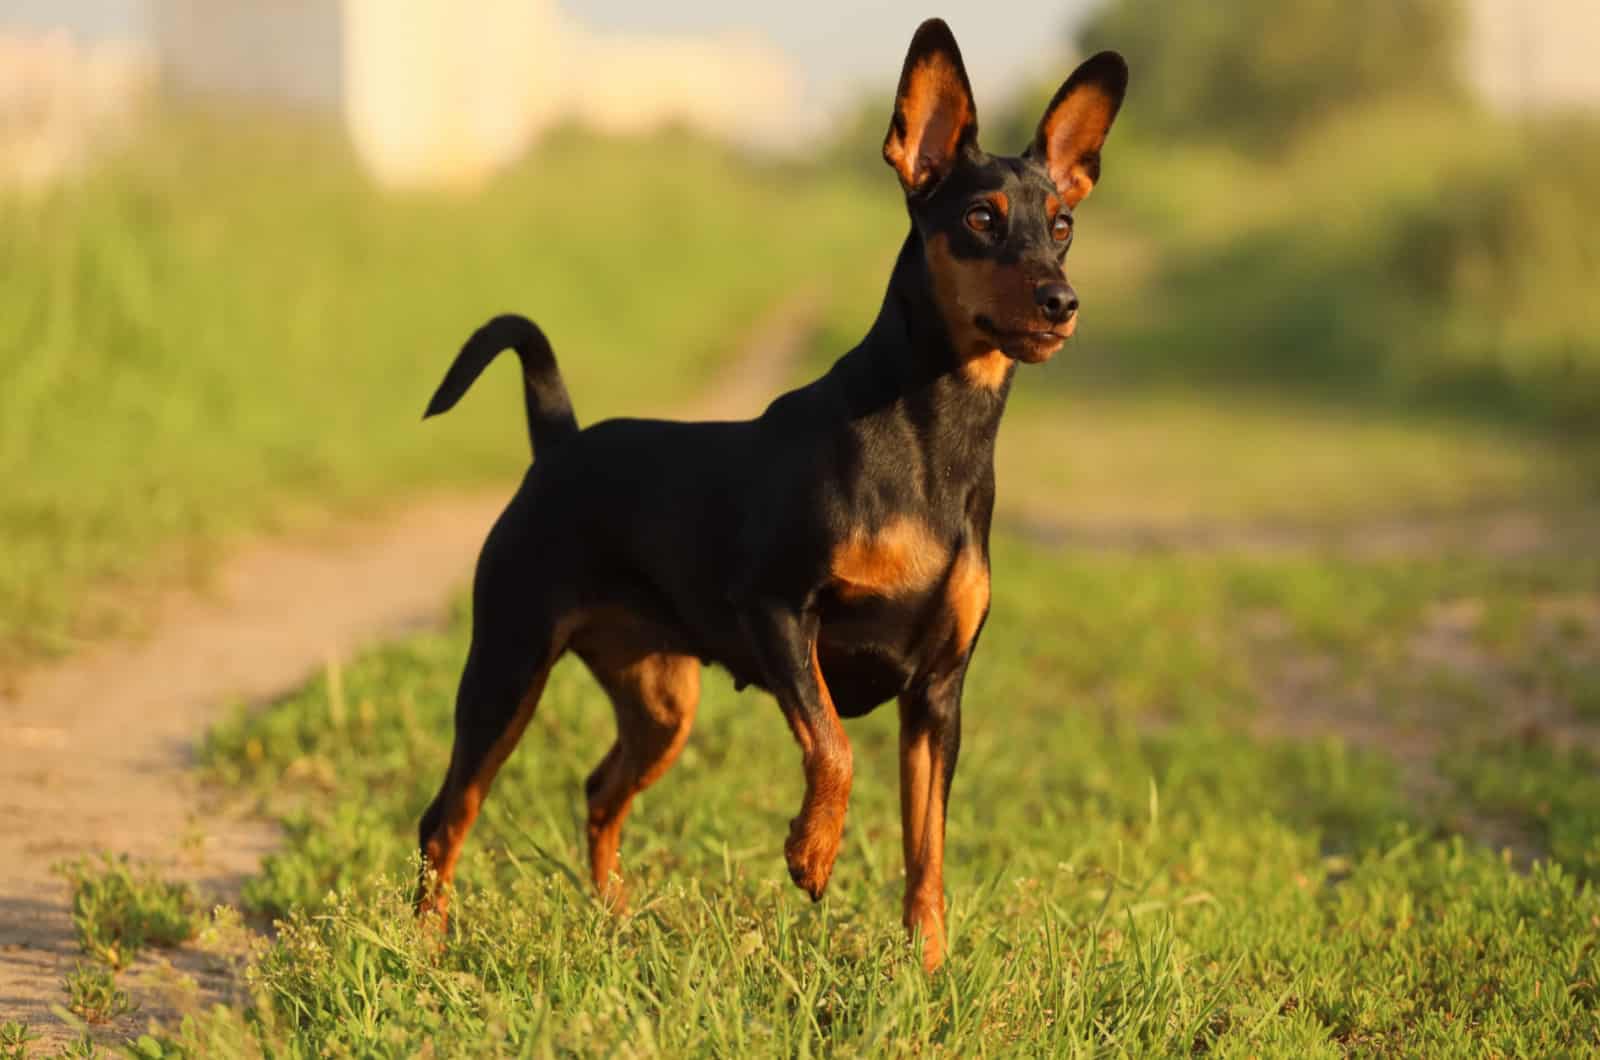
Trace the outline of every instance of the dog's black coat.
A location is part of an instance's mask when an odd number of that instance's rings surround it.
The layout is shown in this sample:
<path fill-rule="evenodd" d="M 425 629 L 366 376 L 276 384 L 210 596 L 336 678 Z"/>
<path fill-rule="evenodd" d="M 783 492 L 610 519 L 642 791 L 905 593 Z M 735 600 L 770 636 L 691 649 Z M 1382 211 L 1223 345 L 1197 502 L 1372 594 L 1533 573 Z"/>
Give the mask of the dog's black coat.
<path fill-rule="evenodd" d="M 474 584 L 473 641 L 461 685 L 450 774 L 420 827 L 424 855 L 446 879 L 494 770 L 519 735 L 550 665 L 569 647 L 585 659 L 618 704 L 619 742 L 589 781 L 596 882 L 604 887 L 626 801 L 663 771 L 685 738 L 696 689 L 676 659 L 720 665 L 737 681 L 773 692 L 802 745 L 809 788 L 788 847 L 791 874 L 816 898 L 827 883 L 850 784 L 849 749 L 836 718 L 859 716 L 898 696 L 902 712 L 908 872 L 907 919 L 931 934 L 944 923 L 938 871 L 945 808 L 958 754 L 961 686 L 987 611 L 990 525 L 995 499 L 994 446 L 1017 360 L 1043 360 L 1069 335 L 1077 302 L 1063 274 L 1073 206 L 1099 173 L 1099 149 L 1126 84 L 1126 68 L 1114 54 L 1095 56 L 1063 86 L 1026 155 L 994 158 L 978 148 L 969 87 L 950 31 L 936 20 L 921 27 L 907 57 L 885 155 L 902 176 L 912 225 L 894 266 L 880 312 L 865 338 L 818 380 L 779 397 L 755 420 L 701 423 L 616 418 L 579 430 L 547 340 L 521 316 L 496 317 L 468 341 L 429 405 L 429 415 L 451 408 L 498 351 L 513 346 L 521 359 L 535 461 L 483 546 Z M 937 821 L 912 818 L 929 805 Z"/>

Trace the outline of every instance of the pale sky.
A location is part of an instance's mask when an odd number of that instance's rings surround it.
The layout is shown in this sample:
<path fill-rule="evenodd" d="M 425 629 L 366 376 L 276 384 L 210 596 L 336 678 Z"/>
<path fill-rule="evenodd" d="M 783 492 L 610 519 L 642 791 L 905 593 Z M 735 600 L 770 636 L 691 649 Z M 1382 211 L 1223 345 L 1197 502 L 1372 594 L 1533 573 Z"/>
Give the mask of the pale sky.
<path fill-rule="evenodd" d="M 811 0 L 807 2 L 754 3 L 749 0 L 680 0 L 677 4 L 652 0 L 570 0 L 562 5 L 593 27 L 631 31 L 699 32 L 738 28 L 761 34 L 790 56 L 820 99 L 829 100 L 895 84 L 904 50 L 918 22 L 934 14 L 946 19 L 957 36 L 979 104 L 1004 95 L 1034 74 L 1062 66 L 1068 30 L 1096 0 L 962 0 L 935 5 L 899 0 Z"/>
<path fill-rule="evenodd" d="M 788 55 L 806 81 L 812 100 L 825 105 L 893 84 L 907 42 L 919 20 L 935 13 L 948 20 L 960 41 L 979 104 L 1002 97 L 1035 74 L 1069 73 L 1064 43 L 1069 26 L 1097 0 L 959 0 L 934 7 L 905 0 L 817 0 L 771 3 L 733 0 L 557 0 L 560 8 L 594 29 L 630 32 L 698 33 L 737 30 L 762 37 Z M 0 25 L 65 26 L 94 37 L 140 37 L 149 0 L 0 0 Z"/>

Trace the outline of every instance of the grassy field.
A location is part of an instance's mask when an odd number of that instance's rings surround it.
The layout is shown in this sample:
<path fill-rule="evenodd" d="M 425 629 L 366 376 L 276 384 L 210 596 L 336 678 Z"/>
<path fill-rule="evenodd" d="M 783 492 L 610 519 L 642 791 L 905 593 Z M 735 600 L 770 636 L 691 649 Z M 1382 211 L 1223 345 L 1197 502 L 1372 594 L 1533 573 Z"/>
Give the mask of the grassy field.
<path fill-rule="evenodd" d="M 442 953 L 409 918 L 414 826 L 448 756 L 450 702 L 466 642 L 465 622 L 367 654 L 282 702 L 213 731 L 202 757 L 220 792 L 281 819 L 289 842 L 243 891 L 247 917 L 280 923 L 248 968 L 249 1003 L 196 1015 L 145 1040 L 145 1052 L 410 1055 L 427 1045 L 447 1055 L 877 1053 L 898 1054 L 1551 1055 L 1600 1049 L 1600 760 L 1600 563 L 1546 542 L 1503 555 L 1471 539 L 1381 557 L 1235 546 L 1143 551 L 1127 528 L 1354 526 L 1422 514 L 1451 519 L 1501 507 L 1562 518 L 1593 492 L 1592 462 L 1562 439 L 1461 418 L 1349 410 L 1281 394 L 1234 400 L 1081 383 L 1106 348 L 1092 333 L 1055 366 L 1022 374 L 1001 443 L 1003 529 L 996 541 L 995 610 L 969 684 L 963 754 L 949 821 L 953 956 L 937 976 L 923 975 L 897 924 L 901 876 L 893 711 L 849 724 L 859 771 L 843 855 L 826 900 L 814 907 L 785 878 L 781 838 L 802 790 L 797 751 L 769 702 L 709 675 L 697 729 L 679 765 L 640 801 L 623 841 L 633 912 L 620 919 L 600 908 L 584 882 L 581 781 L 610 740 L 610 709 L 578 663 L 563 663 L 467 848 L 455 935 Z M 1063 550 L 1036 543 L 1031 517 L 1110 528 L 1109 549 Z M 818 343 L 836 348 L 876 293 L 864 282 L 842 284 Z"/>
<path fill-rule="evenodd" d="M 1599 895 L 1600 565 L 1556 546 L 1497 555 L 1474 540 L 1385 558 L 1231 547 L 1149 551 L 1053 550 L 1011 530 L 996 539 L 995 610 L 969 684 L 966 734 L 949 829 L 953 957 L 936 977 L 923 976 L 898 927 L 900 872 L 893 712 L 850 723 L 859 772 L 843 856 L 826 900 L 813 907 L 784 877 L 781 840 L 802 788 L 796 750 L 769 703 L 709 676 L 697 730 L 677 768 L 641 800 L 623 843 L 634 911 L 622 920 L 602 910 L 584 885 L 581 781 L 610 739 L 609 707 L 578 664 L 564 663 L 469 843 L 456 936 L 441 954 L 408 918 L 414 823 L 448 756 L 450 701 L 467 637 L 464 623 L 374 652 L 283 702 L 213 732 L 204 765 L 221 787 L 281 818 L 289 844 L 245 890 L 247 913 L 282 923 L 247 975 L 252 1003 L 195 1017 L 159 1042 L 196 1051 L 409 1055 L 423 1044 L 463 1055 L 844 1053 L 1341 1055 L 1560 1054 L 1600 1048 Z M 1001 442 L 1003 523 L 1019 529 L 1036 517 L 1126 531 L 1343 525 L 1507 508 L 1562 517 L 1593 494 L 1593 460 L 1570 440 L 1464 418 L 1342 408 L 1280 393 L 1243 398 L 1100 385 L 1093 362 L 1112 348 L 1090 326 L 1077 347 L 1048 369 L 1024 372 Z M 827 312 L 814 366 L 847 343 L 878 296 L 865 264 Z"/>
<path fill-rule="evenodd" d="M 998 452 L 1002 513 L 1027 522 L 1166 536 L 1271 533 L 1277 530 L 1339 535 L 1367 528 L 1476 518 L 1532 509 L 1556 516 L 1591 505 L 1600 493 L 1600 446 L 1441 417 L 1419 417 L 1274 395 L 1241 393 L 1231 400 L 1183 393 L 1173 388 L 1071 390 L 1075 363 L 1098 354 L 1075 351 L 1035 379 L 1023 373 Z"/>
<path fill-rule="evenodd" d="M 454 937 L 442 952 L 409 917 L 415 820 L 443 771 L 466 621 L 365 654 L 285 700 L 214 730 L 202 758 L 221 798 L 258 806 L 284 823 L 288 843 L 243 890 L 247 924 L 279 923 L 247 965 L 248 1002 L 192 1016 L 138 1040 L 143 1055 L 459 1055 L 904 1054 L 1561 1055 L 1600 1049 L 1600 759 L 1600 561 L 1558 548 L 1421 547 L 1388 558 L 1233 547 L 1143 551 L 1114 547 L 1127 527 L 1355 525 L 1412 511 L 1451 517 L 1501 505 L 1559 516 L 1593 484 L 1582 452 L 1535 433 L 1498 432 L 1467 420 L 1361 416 L 1295 400 L 1232 402 L 1070 385 L 1087 345 L 1058 367 L 1025 375 L 1001 440 L 1003 529 L 996 541 L 995 610 L 969 684 L 966 734 L 949 827 L 952 956 L 941 974 L 924 976 L 898 928 L 900 867 L 893 711 L 849 724 L 859 772 L 842 857 L 826 900 L 813 907 L 785 878 L 781 840 L 802 788 L 796 748 L 769 702 L 709 675 L 697 729 L 679 765 L 638 803 L 623 840 L 633 913 L 620 919 L 600 908 L 584 883 L 581 781 L 610 740 L 609 707 L 578 664 L 563 663 L 467 848 Z M 1111 549 L 1059 550 L 1019 531 L 1033 513 L 1112 528 Z M 73 1003 L 118 1012 L 117 983 L 89 967 L 71 983 Z M 223 913 L 199 929 L 200 947 L 238 930 Z M 514 433 L 518 410 L 504 408 L 486 432 Z"/>
<path fill-rule="evenodd" d="M 224 117 L 173 118 L 109 165 L 44 197 L 0 200 L 0 363 L 6 378 L 0 408 L 0 668 L 68 649 L 81 637 L 137 625 L 141 588 L 201 572 L 220 544 L 236 533 L 303 525 L 326 512 L 514 473 L 527 457 L 512 410 L 517 387 L 494 379 L 447 436 L 418 428 L 421 408 L 466 334 L 493 313 L 514 309 L 536 317 L 551 334 L 582 417 L 660 410 L 704 385 L 759 313 L 859 244 L 864 203 L 851 189 L 749 165 L 722 148 L 669 134 L 648 142 L 610 142 L 564 135 L 472 197 L 376 193 L 331 133 L 256 115 L 247 139 Z"/>
<path fill-rule="evenodd" d="M 270 1055 L 412 1055 L 427 1042 L 442 1055 L 932 1052 L 953 1055 L 1101 1052 L 1335 1055 L 1344 1052 L 1548 1055 L 1599 1047 L 1600 795 L 1591 743 L 1573 744 L 1600 724 L 1600 564 L 1536 559 L 1491 565 L 1464 558 L 1390 562 L 1061 554 L 1006 537 L 998 541 L 995 611 L 970 681 L 961 770 L 951 808 L 949 861 L 954 952 L 944 972 L 926 978 L 902 938 L 894 712 L 850 724 L 859 772 L 843 854 L 828 897 L 813 907 L 784 877 L 780 843 L 802 787 L 796 749 L 769 703 L 710 678 L 696 732 L 679 766 L 636 807 L 623 846 L 634 911 L 620 920 L 601 909 L 584 885 L 581 780 L 609 741 L 609 708 L 578 663 L 563 663 L 469 844 L 455 937 L 441 954 L 408 916 L 413 826 L 448 756 L 450 697 L 467 636 L 464 623 L 371 653 L 265 712 L 223 726 L 206 745 L 206 769 L 282 817 L 289 843 L 244 894 L 249 911 L 283 918 L 278 935 L 249 971 L 254 1005 L 198 1017 L 165 1039 L 199 1051 L 263 1047 Z"/>
<path fill-rule="evenodd" d="M 623 840 L 632 914 L 607 914 L 584 885 L 582 780 L 611 740 L 609 706 L 576 662 L 563 663 L 467 848 L 453 938 L 442 952 L 409 917 L 415 822 L 444 769 L 466 620 L 362 655 L 287 698 L 212 731 L 202 757 L 217 795 L 281 819 L 288 841 L 242 895 L 252 940 L 244 1000 L 139 1038 L 139 1055 L 1097 1055 L 1571 1055 L 1600 1049 L 1600 560 L 1593 555 L 1600 449 L 1579 415 L 1593 395 L 1593 259 L 1571 249 L 1592 204 L 1569 197 L 1592 160 L 1575 153 L 1516 188 L 1508 175 L 1530 143 L 1511 130 L 1384 109 L 1311 131 L 1268 167 L 1197 146 L 1110 156 L 1106 188 L 1084 207 L 1071 273 L 1086 306 L 1077 340 L 1048 368 L 1023 370 L 1002 435 L 994 613 L 973 670 L 947 850 L 953 949 L 943 972 L 925 976 L 899 929 L 900 853 L 894 711 L 849 724 L 859 771 L 842 855 L 827 898 L 814 907 L 786 879 L 781 842 L 802 790 L 798 751 L 770 702 L 708 675 L 700 721 L 680 764 L 636 806 Z M 582 417 L 656 409 L 712 377 L 729 338 L 781 293 L 823 276 L 828 299 L 809 374 L 858 339 L 877 304 L 902 219 L 887 170 L 867 185 L 752 170 L 701 144 L 562 141 L 473 200 L 370 195 L 338 155 L 303 130 L 268 128 L 246 155 L 202 122 L 85 186 L 0 214 L 1 252 L 42 264 L 0 297 L 25 357 L 0 405 L 0 471 L 22 487 L 0 500 L 0 653 L 33 657 L 113 618 L 84 588 L 158 576 L 200 544 L 413 490 L 506 474 L 525 459 L 514 386 L 493 381 L 448 437 L 416 429 L 415 414 L 467 327 L 492 311 L 523 307 L 548 324 Z M 120 864 L 74 869 L 86 962 L 63 997 L 80 1011 L 117 1013 L 128 939 L 224 950 L 241 923 Z M 1346 147 L 1372 137 L 1410 149 L 1351 172 Z M 1483 262 L 1508 264 L 1504 301 L 1480 304 Z M 1501 541 L 1479 521 L 1509 512 L 1535 529 Z M 1470 204 L 1487 197 L 1506 207 L 1480 234 Z M 1384 548 L 1332 547 L 1378 529 Z M 26 1030 L 0 1024 L 0 1057 Z M 1505 224 L 1533 232 L 1512 255 Z M 655 180 L 632 179 L 644 149 Z"/>

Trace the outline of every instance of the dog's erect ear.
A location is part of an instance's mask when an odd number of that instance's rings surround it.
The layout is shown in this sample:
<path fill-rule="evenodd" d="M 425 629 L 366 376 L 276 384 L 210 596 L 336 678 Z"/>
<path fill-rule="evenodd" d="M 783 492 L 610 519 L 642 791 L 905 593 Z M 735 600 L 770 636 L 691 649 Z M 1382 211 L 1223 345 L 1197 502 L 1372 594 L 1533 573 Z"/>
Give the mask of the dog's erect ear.
<path fill-rule="evenodd" d="M 931 18 L 920 25 L 911 42 L 899 82 L 892 121 L 883 146 L 883 157 L 896 170 L 908 195 L 929 191 L 950 172 L 960 151 L 977 137 L 976 112 L 968 79 L 954 36 L 944 21 Z"/>
<path fill-rule="evenodd" d="M 1084 61 L 1062 85 L 1046 109 L 1027 155 L 1044 163 L 1063 200 L 1070 208 L 1088 196 L 1100 174 L 1100 152 L 1124 97 L 1128 79 L 1128 65 L 1117 52 L 1104 51 Z"/>

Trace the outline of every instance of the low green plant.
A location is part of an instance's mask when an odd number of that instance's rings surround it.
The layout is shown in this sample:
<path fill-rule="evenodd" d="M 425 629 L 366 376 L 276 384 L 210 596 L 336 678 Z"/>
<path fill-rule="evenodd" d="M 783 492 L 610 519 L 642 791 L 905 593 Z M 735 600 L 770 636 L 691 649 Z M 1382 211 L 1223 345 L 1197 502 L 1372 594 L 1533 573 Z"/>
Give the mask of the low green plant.
<path fill-rule="evenodd" d="M 69 999 L 69 1010 L 91 1024 L 107 1023 L 121 1016 L 137 1010 L 138 1006 L 117 984 L 114 972 L 103 964 L 80 961 L 63 979 Z"/>
<path fill-rule="evenodd" d="M 88 1032 L 84 1032 L 61 1048 L 55 1055 L 54 1060 L 93 1060 L 102 1055 L 93 1038 Z"/>
<path fill-rule="evenodd" d="M 6 1020 L 0 1023 L 0 1060 L 27 1060 L 30 1043 L 37 1041 L 40 1037 L 27 1023 L 17 1020 Z"/>
<path fill-rule="evenodd" d="M 72 917 L 82 951 L 115 969 L 127 966 L 144 946 L 173 947 L 191 938 L 197 929 L 193 892 L 186 884 L 165 881 L 152 871 L 135 868 L 126 856 L 101 853 L 97 859 L 83 858 L 58 868 L 72 886 Z"/>

